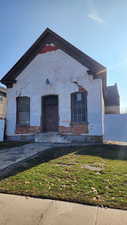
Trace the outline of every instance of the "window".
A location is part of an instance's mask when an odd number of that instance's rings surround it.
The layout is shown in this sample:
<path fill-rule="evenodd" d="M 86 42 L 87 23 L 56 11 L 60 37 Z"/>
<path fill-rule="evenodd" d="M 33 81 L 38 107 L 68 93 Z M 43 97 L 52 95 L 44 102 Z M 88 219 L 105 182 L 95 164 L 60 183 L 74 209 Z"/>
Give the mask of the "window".
<path fill-rule="evenodd" d="M 83 92 L 76 92 L 71 94 L 71 121 L 74 122 L 87 122 L 87 92 L 85 91 Z"/>
<path fill-rule="evenodd" d="M 3 96 L 0 96 L 0 103 L 3 103 Z"/>
<path fill-rule="evenodd" d="M 17 104 L 17 126 L 29 126 L 30 124 L 30 98 L 28 97 L 18 97 L 16 98 Z"/>

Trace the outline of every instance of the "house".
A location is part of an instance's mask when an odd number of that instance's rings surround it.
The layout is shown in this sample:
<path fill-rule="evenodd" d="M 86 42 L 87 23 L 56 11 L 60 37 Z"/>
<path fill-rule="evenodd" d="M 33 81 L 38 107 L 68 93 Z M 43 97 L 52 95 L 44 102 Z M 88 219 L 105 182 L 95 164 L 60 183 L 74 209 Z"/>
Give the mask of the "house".
<path fill-rule="evenodd" d="M 0 87 L 0 119 L 5 119 L 6 113 L 6 105 L 7 101 L 6 92 L 6 88 Z"/>
<path fill-rule="evenodd" d="M 21 58 L 6 75 L 2 78 L 1 82 L 7 86 L 7 96 L 8 100 L 7 109 L 7 126 L 6 130 L 8 139 L 11 140 L 20 139 L 24 137 L 33 139 L 35 135 L 39 134 L 44 135 L 48 133 L 50 137 L 54 133 L 65 137 L 64 138 L 70 141 L 102 142 L 104 131 L 104 118 L 105 106 L 107 99 L 107 82 L 106 68 L 102 65 L 66 41 L 61 37 L 49 29 L 47 28 L 32 46 Z"/>
<path fill-rule="evenodd" d="M 120 98 L 118 90 L 117 84 L 110 86 L 107 87 L 106 91 L 105 106 L 105 113 L 108 114 L 120 114 Z"/>

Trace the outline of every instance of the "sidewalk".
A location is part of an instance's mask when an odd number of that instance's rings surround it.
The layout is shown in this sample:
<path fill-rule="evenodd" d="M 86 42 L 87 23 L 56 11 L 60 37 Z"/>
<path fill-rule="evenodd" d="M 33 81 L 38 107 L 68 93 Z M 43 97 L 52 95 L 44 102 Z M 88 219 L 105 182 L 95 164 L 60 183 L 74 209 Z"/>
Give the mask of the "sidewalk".
<path fill-rule="evenodd" d="M 127 211 L 125 211 L 114 209 L 108 209 L 78 204 L 59 201 L 38 199 L 24 197 L 4 194 L 0 194 L 0 225 L 57 225 L 127 225 Z"/>

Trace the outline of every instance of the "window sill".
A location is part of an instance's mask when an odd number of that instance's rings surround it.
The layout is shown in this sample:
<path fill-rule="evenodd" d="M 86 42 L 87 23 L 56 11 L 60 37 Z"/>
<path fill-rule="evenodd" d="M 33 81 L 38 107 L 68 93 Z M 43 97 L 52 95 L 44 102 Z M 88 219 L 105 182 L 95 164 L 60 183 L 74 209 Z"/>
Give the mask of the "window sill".
<path fill-rule="evenodd" d="M 31 126 L 29 125 L 18 125 L 17 123 L 16 128 L 29 128 Z"/>
<path fill-rule="evenodd" d="M 72 122 L 69 124 L 73 126 L 74 125 L 86 125 L 90 124 L 86 121 L 87 122 Z"/>

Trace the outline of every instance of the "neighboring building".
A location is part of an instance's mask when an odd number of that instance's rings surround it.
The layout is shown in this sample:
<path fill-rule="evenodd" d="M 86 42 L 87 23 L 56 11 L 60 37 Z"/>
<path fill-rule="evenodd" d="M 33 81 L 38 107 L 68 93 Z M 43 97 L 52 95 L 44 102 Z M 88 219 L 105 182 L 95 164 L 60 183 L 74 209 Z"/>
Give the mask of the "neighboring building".
<path fill-rule="evenodd" d="M 108 114 L 120 114 L 120 99 L 117 85 L 116 83 L 114 86 L 108 86 L 106 92 L 105 108 L 105 113 Z"/>
<path fill-rule="evenodd" d="M 4 119 L 6 115 L 6 105 L 7 101 L 6 92 L 6 88 L 0 87 L 0 119 Z"/>
<path fill-rule="evenodd" d="M 95 142 L 102 141 L 104 132 L 104 105 L 107 97 L 106 74 L 106 68 L 66 41 L 58 35 L 49 29 L 46 29 L 36 42 L 32 46 L 14 66 L 3 78 L 1 82 L 7 86 L 7 95 L 8 99 L 7 110 L 7 128 L 6 128 L 8 139 L 13 139 L 22 135 L 29 136 L 38 133 L 53 132 L 57 132 L 72 141 L 80 140 L 81 141 L 90 141 Z"/>

